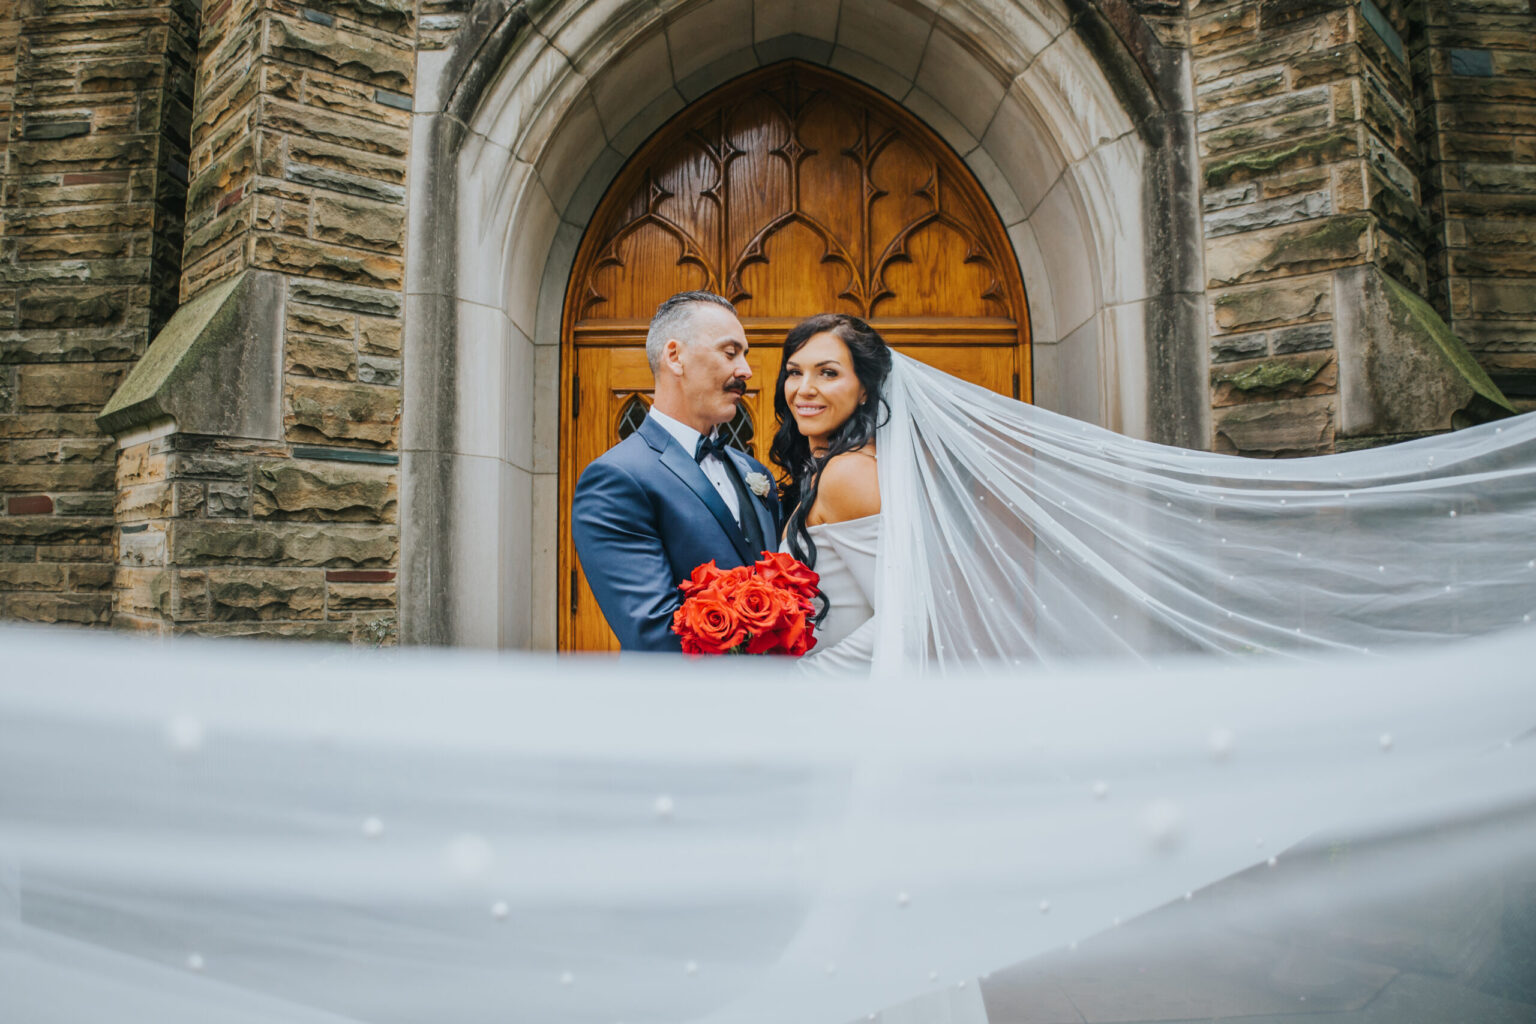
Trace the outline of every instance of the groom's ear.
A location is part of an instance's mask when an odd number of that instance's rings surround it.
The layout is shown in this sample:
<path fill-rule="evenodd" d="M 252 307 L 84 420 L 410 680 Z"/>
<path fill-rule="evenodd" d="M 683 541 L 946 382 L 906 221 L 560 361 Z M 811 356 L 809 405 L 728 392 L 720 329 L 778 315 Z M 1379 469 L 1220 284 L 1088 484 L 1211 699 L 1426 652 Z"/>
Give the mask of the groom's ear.
<path fill-rule="evenodd" d="M 681 376 L 683 372 L 682 352 L 685 342 L 675 338 L 669 338 L 665 343 L 662 355 L 662 366 L 676 376 Z"/>

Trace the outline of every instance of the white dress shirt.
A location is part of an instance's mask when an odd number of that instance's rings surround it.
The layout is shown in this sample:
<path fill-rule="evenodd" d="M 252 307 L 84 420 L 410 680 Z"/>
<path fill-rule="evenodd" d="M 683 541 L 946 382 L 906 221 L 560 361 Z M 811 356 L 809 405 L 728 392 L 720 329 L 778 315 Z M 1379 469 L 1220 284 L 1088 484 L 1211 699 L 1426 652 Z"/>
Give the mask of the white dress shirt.
<path fill-rule="evenodd" d="M 729 471 L 719 456 L 712 452 L 699 463 L 701 469 L 719 494 L 734 518 L 740 523 L 741 515 L 739 496 L 729 476 Z M 701 436 L 699 432 L 652 407 L 647 414 L 652 418 L 679 442 L 690 457 L 694 456 Z"/>

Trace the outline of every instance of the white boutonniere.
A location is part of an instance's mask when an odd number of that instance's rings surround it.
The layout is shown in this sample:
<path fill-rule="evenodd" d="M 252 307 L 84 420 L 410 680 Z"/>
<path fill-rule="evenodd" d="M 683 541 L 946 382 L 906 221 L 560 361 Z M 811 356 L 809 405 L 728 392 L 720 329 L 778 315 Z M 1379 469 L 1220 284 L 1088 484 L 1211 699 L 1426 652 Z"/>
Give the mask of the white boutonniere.
<path fill-rule="evenodd" d="M 763 473 L 753 472 L 745 475 L 745 482 L 750 489 L 757 497 L 762 498 L 769 494 L 771 486 L 770 478 Z"/>

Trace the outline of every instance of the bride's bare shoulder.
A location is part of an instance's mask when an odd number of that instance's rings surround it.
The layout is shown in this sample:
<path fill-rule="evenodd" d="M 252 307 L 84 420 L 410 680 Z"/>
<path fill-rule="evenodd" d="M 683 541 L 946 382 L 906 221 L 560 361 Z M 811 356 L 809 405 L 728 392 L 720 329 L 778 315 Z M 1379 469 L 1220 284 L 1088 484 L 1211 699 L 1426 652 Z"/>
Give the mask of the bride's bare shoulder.
<path fill-rule="evenodd" d="M 815 503 L 806 522 L 811 525 L 841 522 L 878 514 L 880 507 L 877 459 L 872 447 L 838 454 L 829 459 L 822 472 Z"/>

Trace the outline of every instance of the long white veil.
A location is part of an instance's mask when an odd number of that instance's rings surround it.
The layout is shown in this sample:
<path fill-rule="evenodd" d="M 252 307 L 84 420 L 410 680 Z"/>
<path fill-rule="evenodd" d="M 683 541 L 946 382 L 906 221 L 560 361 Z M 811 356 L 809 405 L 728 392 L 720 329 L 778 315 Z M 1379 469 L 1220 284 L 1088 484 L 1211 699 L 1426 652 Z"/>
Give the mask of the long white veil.
<path fill-rule="evenodd" d="M 993 393 L 896 354 L 886 390 L 891 414 L 878 435 L 883 521 L 876 604 L 881 622 L 876 670 L 903 665 L 952 668 L 997 661 L 1034 662 L 1072 656 L 1156 656 L 1181 651 L 1264 652 L 1371 651 L 1396 643 L 1464 637 L 1528 623 L 1536 607 L 1536 416 L 1526 416 L 1388 447 L 1296 460 L 1256 460 L 1166 447 L 1127 438 Z"/>
<path fill-rule="evenodd" d="M 22 1024 L 313 1024 L 349 1021 L 451 1024 L 762 1024 L 991 1018 L 993 1024 L 1188 1020 L 1330 1011 L 1341 1021 L 1528 1020 L 1536 1011 L 1536 725 L 1533 491 L 1535 416 L 1379 451 L 1276 464 L 1181 452 L 1132 441 L 996 398 L 898 357 L 880 449 L 884 513 L 879 670 L 864 678 L 804 679 L 779 660 L 590 659 L 157 642 L 110 636 L 0 629 L 0 1021 Z"/>

